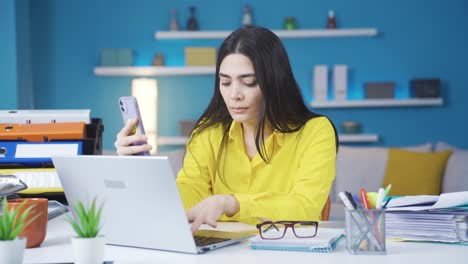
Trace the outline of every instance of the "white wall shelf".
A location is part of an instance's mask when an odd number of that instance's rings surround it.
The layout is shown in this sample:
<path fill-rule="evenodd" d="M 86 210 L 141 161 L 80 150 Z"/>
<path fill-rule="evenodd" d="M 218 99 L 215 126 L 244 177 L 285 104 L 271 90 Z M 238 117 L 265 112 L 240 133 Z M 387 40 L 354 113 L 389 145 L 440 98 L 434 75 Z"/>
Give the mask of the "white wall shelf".
<path fill-rule="evenodd" d="M 187 143 L 188 137 L 182 136 L 169 136 L 167 137 L 159 137 L 157 138 L 158 146 L 177 146 L 184 145 Z"/>
<path fill-rule="evenodd" d="M 378 140 L 378 135 L 376 134 L 339 134 L 339 139 L 340 143 L 364 143 L 377 142 Z M 185 145 L 188 139 L 188 137 L 180 136 L 174 136 L 170 137 L 158 137 L 158 146 L 181 146 Z"/>
<path fill-rule="evenodd" d="M 376 134 L 339 134 L 339 139 L 340 143 L 366 143 L 377 142 L 378 140 L 378 135 Z"/>
<path fill-rule="evenodd" d="M 134 76 L 138 77 L 153 76 L 167 76 L 190 75 L 208 75 L 215 74 L 215 66 L 198 66 L 176 67 L 152 66 L 139 66 L 119 67 L 94 67 L 94 74 L 98 76 Z"/>
<path fill-rule="evenodd" d="M 309 105 L 314 108 L 356 108 L 363 107 L 361 108 L 370 107 L 407 107 L 430 106 L 439 106 L 443 105 L 443 98 L 421 98 L 419 99 L 377 99 L 355 100 L 347 100 L 341 101 L 337 100 L 333 101 L 313 102 Z"/>
<path fill-rule="evenodd" d="M 378 32 L 376 28 L 352 28 L 348 29 L 311 29 L 289 30 L 275 30 L 273 31 L 279 38 L 316 38 L 339 37 L 370 37 L 377 36 Z M 166 39 L 224 39 L 233 31 L 157 31 L 155 34 L 155 39 L 159 40 Z"/>

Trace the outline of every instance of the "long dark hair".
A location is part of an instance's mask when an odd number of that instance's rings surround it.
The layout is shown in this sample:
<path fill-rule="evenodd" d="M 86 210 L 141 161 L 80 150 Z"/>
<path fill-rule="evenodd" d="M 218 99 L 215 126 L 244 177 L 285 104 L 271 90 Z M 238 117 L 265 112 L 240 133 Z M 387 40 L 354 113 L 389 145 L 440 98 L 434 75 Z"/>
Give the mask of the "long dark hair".
<path fill-rule="evenodd" d="M 224 41 L 219 49 L 217 58 L 214 94 L 208 106 L 199 119 L 191 134 L 191 138 L 212 126 L 221 124 L 224 129 L 224 134 L 219 153 L 221 153 L 226 141 L 225 140 L 233 120 L 221 95 L 219 85 L 220 81 L 219 72 L 221 63 L 225 57 L 231 54 L 242 54 L 249 58 L 252 63 L 263 98 L 263 103 L 258 121 L 255 139 L 256 148 L 261 157 L 265 162 L 269 162 L 264 145 L 265 140 L 263 132 L 268 121 L 274 131 L 289 133 L 299 131 L 309 119 L 321 116 L 310 111 L 304 103 L 299 87 L 294 77 L 286 51 L 279 38 L 272 32 L 266 28 L 255 26 L 247 26 L 232 32 Z"/>

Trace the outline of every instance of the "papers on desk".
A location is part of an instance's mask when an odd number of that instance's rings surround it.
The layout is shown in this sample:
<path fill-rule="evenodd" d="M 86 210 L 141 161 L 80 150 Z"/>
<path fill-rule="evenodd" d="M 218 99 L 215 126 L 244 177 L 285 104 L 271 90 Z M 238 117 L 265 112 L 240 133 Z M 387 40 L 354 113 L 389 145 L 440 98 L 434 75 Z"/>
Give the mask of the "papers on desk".
<path fill-rule="evenodd" d="M 62 187 L 55 168 L 15 168 L 13 169 L 0 169 L 0 174 L 9 174 L 14 175 L 26 184 L 28 188 L 19 192 L 19 194 L 31 194 L 54 193 L 63 193 L 63 189 Z"/>
<path fill-rule="evenodd" d="M 387 206 L 387 212 L 392 211 L 421 211 L 425 210 L 446 209 L 462 206 L 468 205 L 468 191 L 462 192 L 444 193 L 439 196 L 429 196 L 425 195 L 417 196 L 411 196 L 399 197 L 391 200 Z"/>
<path fill-rule="evenodd" d="M 270 250 L 293 251 L 305 251 L 310 252 L 331 253 L 335 249 L 336 245 L 344 233 L 343 229 L 322 228 L 318 227 L 317 234 L 314 238 L 298 238 L 294 235 L 290 229 L 286 231 L 284 238 L 276 240 L 267 240 L 263 239 L 258 235 L 251 239 L 251 248 L 257 250 Z"/>
<path fill-rule="evenodd" d="M 68 207 L 57 201 L 53 200 L 49 200 L 48 203 L 48 220 L 50 220 L 63 214 L 67 212 L 68 212 Z"/>
<path fill-rule="evenodd" d="M 393 199 L 396 201 L 390 206 L 395 206 L 386 210 L 386 237 L 400 240 L 423 241 L 458 243 L 468 243 L 468 192 L 457 192 L 455 193 L 445 193 L 439 196 L 434 197 L 424 196 L 425 197 L 410 196 Z M 419 205 L 422 203 L 426 205 Z"/>

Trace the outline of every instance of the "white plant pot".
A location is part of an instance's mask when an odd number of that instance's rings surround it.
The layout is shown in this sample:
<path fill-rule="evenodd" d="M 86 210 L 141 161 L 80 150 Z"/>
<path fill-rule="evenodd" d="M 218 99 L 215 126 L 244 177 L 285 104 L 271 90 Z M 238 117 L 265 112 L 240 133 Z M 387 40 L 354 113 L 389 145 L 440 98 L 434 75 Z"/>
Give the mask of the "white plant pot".
<path fill-rule="evenodd" d="M 26 238 L 17 238 L 14 240 L 7 240 L 5 241 L 1 240 L 0 243 L 0 263 L 17 264 L 22 264 L 23 262 L 24 251 L 26 244 Z"/>
<path fill-rule="evenodd" d="M 104 256 L 105 240 L 103 236 L 99 236 L 94 238 L 86 238 L 72 237 L 72 246 L 75 264 L 102 264 Z"/>

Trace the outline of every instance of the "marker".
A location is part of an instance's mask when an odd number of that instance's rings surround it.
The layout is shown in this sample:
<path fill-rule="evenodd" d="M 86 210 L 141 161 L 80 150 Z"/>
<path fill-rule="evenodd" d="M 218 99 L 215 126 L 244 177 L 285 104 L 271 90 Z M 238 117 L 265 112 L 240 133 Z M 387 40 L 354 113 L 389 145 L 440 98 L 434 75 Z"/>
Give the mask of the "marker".
<path fill-rule="evenodd" d="M 342 201 L 345 206 L 348 210 L 353 210 L 355 209 L 352 204 L 349 200 L 344 192 L 339 192 L 339 197 Z"/>
<path fill-rule="evenodd" d="M 357 204 L 357 208 L 363 209 L 362 208 L 362 204 L 359 199 L 358 195 L 353 195 L 353 198 L 356 204 Z"/>
<path fill-rule="evenodd" d="M 385 188 L 384 193 L 384 198 L 387 197 L 390 190 L 392 186 L 392 184 L 390 184 Z"/>
<path fill-rule="evenodd" d="M 348 199 L 352 205 L 354 209 L 355 207 L 355 209 L 357 208 L 357 204 L 354 200 L 351 194 L 352 193 L 350 193 L 346 191 L 344 191 L 345 194 Z"/>
<path fill-rule="evenodd" d="M 363 188 L 361 188 L 360 191 L 361 200 L 363 205 L 363 208 L 366 209 L 371 209 L 371 208 L 367 195 L 366 190 Z"/>
<path fill-rule="evenodd" d="M 384 197 L 384 190 L 383 188 L 379 188 L 377 197 L 376 202 L 376 209 L 381 209 L 382 207 L 382 205 Z"/>
<path fill-rule="evenodd" d="M 383 208 L 387 208 L 388 202 L 389 204 L 390 200 L 392 200 L 392 197 L 389 197 L 383 206 Z"/>

